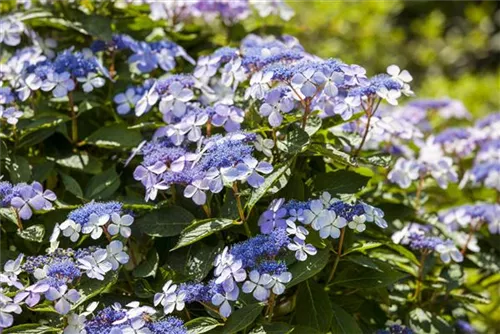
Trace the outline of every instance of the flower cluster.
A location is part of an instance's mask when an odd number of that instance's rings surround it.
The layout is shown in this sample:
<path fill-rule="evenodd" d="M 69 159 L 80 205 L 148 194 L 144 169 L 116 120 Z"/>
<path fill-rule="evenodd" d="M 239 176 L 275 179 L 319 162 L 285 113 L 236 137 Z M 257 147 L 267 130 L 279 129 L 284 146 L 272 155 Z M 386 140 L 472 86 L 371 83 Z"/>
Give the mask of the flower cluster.
<path fill-rule="evenodd" d="M 81 233 L 89 235 L 93 239 L 99 239 L 104 233 L 109 240 L 114 236 L 121 236 L 126 239 L 130 237 L 131 231 L 130 227 L 133 223 L 134 219 L 130 214 L 123 214 L 122 208 L 122 204 L 118 202 L 90 202 L 79 208 L 70 212 L 67 220 L 55 226 L 51 241 L 55 242 L 61 233 L 66 237 L 70 238 L 71 242 L 78 242 Z"/>
<path fill-rule="evenodd" d="M 444 263 L 448 263 L 452 260 L 456 262 L 463 262 L 463 254 L 458 250 L 453 241 L 449 239 L 445 240 L 432 234 L 432 227 L 427 225 L 421 225 L 414 223 L 410 223 L 400 230 L 393 234 L 392 239 L 394 243 L 406 245 L 411 249 L 415 250 L 427 255 L 433 252 L 437 252 Z"/>
<path fill-rule="evenodd" d="M 139 333 L 158 334 L 162 333 L 183 334 L 188 334 L 183 321 L 175 317 L 167 317 L 163 319 L 154 321 L 152 318 L 156 312 L 154 308 L 147 306 L 141 306 L 139 302 L 131 302 L 123 307 L 119 302 L 95 312 L 91 318 L 87 319 L 88 313 L 79 314 L 72 314 L 67 329 L 71 328 L 76 333 L 85 333 L 89 334 L 106 333 Z"/>
<path fill-rule="evenodd" d="M 133 70 L 142 73 L 148 73 L 158 68 L 166 72 L 170 71 L 176 67 L 175 57 L 181 57 L 194 65 L 194 60 L 188 55 L 182 47 L 168 40 L 164 40 L 156 42 L 152 42 L 138 41 L 127 35 L 118 34 L 113 36 L 111 42 L 98 41 L 94 42 L 89 49 L 96 53 L 106 51 L 115 53 L 120 51 L 133 53 L 128 57 L 128 62 Z"/>
<path fill-rule="evenodd" d="M 208 1 L 201 0 L 187 1 L 163 2 L 151 2 L 142 0 L 132 2 L 135 4 L 145 3 L 149 5 L 150 11 L 150 17 L 154 20 L 165 20 L 174 25 L 195 19 L 200 19 L 209 22 L 219 18 L 226 24 L 230 25 L 236 23 L 249 17 L 252 12 L 252 8 L 256 10 L 261 17 L 266 17 L 270 15 L 278 15 L 284 20 L 289 20 L 294 14 L 293 10 L 289 7 L 282 0 L 264 1 L 247 0 L 229 1 L 218 0 Z"/>
<path fill-rule="evenodd" d="M 363 232 L 366 228 L 366 223 L 373 223 L 382 228 L 387 228 L 387 222 L 383 219 L 384 214 L 381 210 L 363 202 L 352 203 L 348 203 L 336 198 L 325 192 L 319 199 L 310 200 L 306 202 L 290 201 L 286 203 L 284 199 L 278 199 L 273 201 L 268 209 L 261 216 L 258 223 L 262 233 L 271 233 L 276 229 L 286 229 L 287 234 L 294 240 L 287 246 L 289 250 L 294 251 L 296 259 L 300 261 L 305 261 L 309 255 L 314 255 L 318 252 L 313 245 L 306 243 L 306 239 L 310 229 L 317 231 L 322 239 L 331 238 L 336 239 L 340 237 L 341 229 L 347 227 L 357 232 Z"/>
<path fill-rule="evenodd" d="M 90 279 L 103 280 L 106 273 L 112 270 L 117 270 L 120 265 L 128 262 L 128 255 L 123 250 L 123 244 L 116 240 L 110 243 L 106 249 L 95 247 L 75 250 L 57 248 L 47 255 L 25 257 L 21 253 L 16 260 L 8 260 L 4 266 L 4 270 L 0 274 L 0 284 L 17 289 L 13 302 L 17 306 L 8 309 L 17 313 L 21 312 L 19 305 L 24 304 L 32 308 L 41 302 L 43 297 L 52 303 L 56 312 L 65 315 L 69 313 L 73 305 L 80 301 L 81 295 L 75 288 L 80 279 L 84 274 Z M 32 280 L 32 284 L 25 286 L 19 276 L 26 275 Z M 10 324 L 0 323 L 0 328 L 9 327 L 12 323 L 11 317 L 6 317 Z"/>
<path fill-rule="evenodd" d="M 280 295 L 285 292 L 285 284 L 291 281 L 292 277 L 291 273 L 287 271 L 287 266 L 284 260 L 284 256 L 287 250 L 287 246 L 290 242 L 285 229 L 279 228 L 268 234 L 261 234 L 247 240 L 225 248 L 221 254 L 217 255 L 214 264 L 214 279 L 205 284 L 201 283 L 184 283 L 179 286 L 169 281 L 164 285 L 161 293 L 157 293 L 154 298 L 154 304 L 163 306 L 165 314 L 184 309 L 186 303 L 198 302 L 204 304 L 211 304 L 217 307 L 221 316 L 228 317 L 232 312 L 232 303 L 238 300 L 241 291 L 248 294 L 252 294 L 257 301 L 267 301 L 271 294 Z"/>
<path fill-rule="evenodd" d="M 189 151 L 186 145 L 179 146 L 166 136 L 160 136 L 145 145 L 141 150 L 144 157 L 143 164 L 137 167 L 134 173 L 134 178 L 142 183 L 146 189 L 146 200 L 155 199 L 158 191 L 167 189 L 173 184 L 185 185 L 184 196 L 193 200 L 198 206 L 206 203 L 206 192 L 219 193 L 226 185 L 231 186 L 237 182 L 246 182 L 255 189 L 263 184 L 265 178 L 260 174 L 269 174 L 273 169 L 271 164 L 265 161 L 258 161 L 252 154 L 254 150 L 252 144 L 256 138 L 254 134 L 241 132 L 234 132 L 224 136 L 218 135 L 202 140 L 196 151 Z"/>
<path fill-rule="evenodd" d="M 56 194 L 52 191 L 48 189 L 44 190 L 42 185 L 36 181 L 29 185 L 25 183 L 20 183 L 13 185 L 8 182 L 4 181 L 0 183 L 0 207 L 11 207 L 15 209 L 19 217 L 23 220 L 29 220 L 32 216 L 34 211 L 45 210 L 49 210 L 53 207 L 53 203 L 57 198 Z"/>

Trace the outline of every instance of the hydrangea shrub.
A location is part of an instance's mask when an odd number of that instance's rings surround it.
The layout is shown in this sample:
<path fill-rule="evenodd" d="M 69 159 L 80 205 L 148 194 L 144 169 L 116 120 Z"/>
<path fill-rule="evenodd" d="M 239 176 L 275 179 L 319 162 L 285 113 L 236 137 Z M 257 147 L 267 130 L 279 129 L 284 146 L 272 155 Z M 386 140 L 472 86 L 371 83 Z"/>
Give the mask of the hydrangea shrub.
<path fill-rule="evenodd" d="M 282 1 L 198 1 L 181 2 L 117 1 L 10 1 L 2 3 L 0 115 L 1 145 L 0 214 L 1 220 L 0 333 L 128 334 L 133 333 L 453 333 L 494 332 L 496 327 L 477 314 L 480 303 L 489 303 L 488 289 L 498 286 L 500 215 L 500 173 L 499 114 L 474 121 L 461 101 L 414 98 L 411 73 L 389 63 L 386 73 L 374 74 L 362 66 L 309 54 L 292 35 L 264 34 L 265 24 L 247 32 L 245 22 L 259 25 L 270 14 L 289 21 L 294 13 Z"/>

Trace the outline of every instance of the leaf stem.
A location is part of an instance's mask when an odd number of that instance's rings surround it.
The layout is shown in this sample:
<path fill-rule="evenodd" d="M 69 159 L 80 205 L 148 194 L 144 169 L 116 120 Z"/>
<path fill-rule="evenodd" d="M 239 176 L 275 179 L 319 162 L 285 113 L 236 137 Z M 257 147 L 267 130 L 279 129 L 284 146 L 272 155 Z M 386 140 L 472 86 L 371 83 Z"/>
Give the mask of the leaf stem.
<path fill-rule="evenodd" d="M 268 322 L 272 322 L 272 320 L 274 308 L 276 301 L 276 296 L 272 291 L 269 299 L 267 308 L 265 313 L 265 317 L 269 319 L 267 319 Z"/>
<path fill-rule="evenodd" d="M 242 205 L 238 187 L 237 182 L 233 182 L 233 191 L 236 199 L 238 212 L 242 223 L 244 227 L 246 235 L 250 238 L 252 235 L 246 219 L 244 209 Z"/>
<path fill-rule="evenodd" d="M 333 280 L 338 264 L 342 255 L 342 249 L 344 241 L 345 234 L 346 230 L 345 227 L 341 229 L 341 231 L 338 249 L 334 264 L 329 276 L 327 283 L 327 285 Z"/>
<path fill-rule="evenodd" d="M 74 103 L 73 93 L 69 91 L 68 95 L 70 111 L 71 120 L 72 124 L 72 142 L 75 143 L 78 141 L 78 131 L 77 120 Z"/>
<path fill-rule="evenodd" d="M 423 271 L 426 257 L 427 257 L 428 253 L 427 251 L 423 251 L 421 255 L 421 257 L 419 267 L 417 280 L 416 285 L 415 293 L 413 297 L 413 299 L 419 302 L 422 289 L 422 285 L 424 273 Z"/>

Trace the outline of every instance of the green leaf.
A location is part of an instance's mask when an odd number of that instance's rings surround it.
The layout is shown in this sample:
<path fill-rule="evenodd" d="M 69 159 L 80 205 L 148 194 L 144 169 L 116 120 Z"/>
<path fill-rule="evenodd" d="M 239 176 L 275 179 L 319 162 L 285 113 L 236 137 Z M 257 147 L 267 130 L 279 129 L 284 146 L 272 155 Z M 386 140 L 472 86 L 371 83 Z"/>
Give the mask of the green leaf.
<path fill-rule="evenodd" d="M 33 225 L 26 228 L 22 230 L 18 230 L 17 233 L 18 236 L 26 240 L 34 242 L 41 243 L 45 234 L 45 229 L 44 225 L 38 224 L 37 225 Z"/>
<path fill-rule="evenodd" d="M 366 164 L 383 167 L 388 167 L 391 163 L 391 155 L 387 153 L 380 153 L 378 154 L 377 154 L 365 157 L 359 157 L 358 160 L 359 161 L 365 164 Z"/>
<path fill-rule="evenodd" d="M 287 333 L 298 334 L 324 334 L 324 333 L 310 327 L 302 326 L 295 326 L 292 331 Z"/>
<path fill-rule="evenodd" d="M 74 310 L 94 297 L 103 293 L 115 285 L 118 278 L 118 271 L 111 271 L 106 273 L 103 281 L 98 280 L 89 278 L 87 276 L 83 276 L 78 286 L 78 291 L 81 296 L 77 303 L 72 306 L 72 310 Z"/>
<path fill-rule="evenodd" d="M 33 175 L 33 180 L 36 180 L 40 182 L 44 182 L 50 175 L 53 171 L 55 166 L 54 162 L 49 161 L 45 161 L 47 162 L 40 163 L 33 166 L 32 177 Z"/>
<path fill-rule="evenodd" d="M 99 147 L 108 148 L 130 148 L 135 147 L 142 141 L 142 137 L 139 131 L 129 129 L 124 125 L 119 124 L 115 124 L 110 126 L 100 128 L 85 139 L 86 143 L 95 145 Z"/>
<path fill-rule="evenodd" d="M 297 324 L 314 328 L 323 333 L 327 333 L 330 328 L 332 321 L 333 314 L 332 307 L 328 293 L 324 289 L 324 288 L 317 283 L 311 280 L 307 280 L 299 286 L 296 305 L 297 305 L 296 314 L 296 318 Z"/>
<path fill-rule="evenodd" d="M 290 159 L 288 163 L 274 170 L 274 172 L 267 176 L 264 182 L 260 187 L 256 189 L 251 193 L 250 197 L 246 203 L 245 207 L 250 210 L 254 207 L 257 202 L 268 193 L 275 193 L 286 186 L 289 177 L 291 173 L 289 168 L 291 164 L 294 159 Z"/>
<path fill-rule="evenodd" d="M 24 135 L 20 138 L 18 148 L 29 147 L 30 147 L 42 142 L 49 137 L 53 135 L 56 131 L 53 127 L 48 129 L 42 129 L 28 133 L 28 134 Z"/>
<path fill-rule="evenodd" d="M 188 334 L 200 334 L 208 332 L 215 328 L 220 327 L 218 326 L 223 326 L 223 324 L 218 322 L 217 320 L 209 317 L 201 317 L 189 321 L 185 323 L 186 329 L 187 327 Z"/>
<path fill-rule="evenodd" d="M 288 288 L 293 286 L 312 277 L 324 269 L 328 262 L 330 256 L 328 248 L 327 249 L 319 250 L 317 254 L 313 256 L 309 256 L 305 261 L 301 261 L 297 262 L 290 267 L 290 271 L 292 274 L 292 279 L 287 285 Z"/>
<path fill-rule="evenodd" d="M 276 322 L 276 323 L 265 324 L 258 326 L 251 331 L 250 334 L 282 334 L 289 333 L 291 332 L 293 328 L 289 324 L 280 322 Z"/>
<path fill-rule="evenodd" d="M 26 324 L 17 325 L 9 328 L 3 329 L 2 333 L 5 334 L 17 333 L 28 334 L 41 334 L 48 333 L 59 332 L 62 330 L 59 328 L 50 327 L 42 325 L 41 325 L 37 323 L 24 323 Z"/>
<path fill-rule="evenodd" d="M 31 176 L 30 164 L 27 159 L 23 157 L 19 156 L 14 156 L 13 158 L 7 157 L 5 160 L 5 166 L 9 173 L 10 178 L 13 183 L 28 182 Z"/>
<path fill-rule="evenodd" d="M 0 208 L 0 217 L 2 220 L 4 219 L 11 222 L 17 226 L 18 224 L 18 217 L 14 208 L 10 207 L 6 208 Z"/>
<path fill-rule="evenodd" d="M 56 159 L 49 157 L 46 158 L 51 161 L 55 161 L 58 165 L 69 168 L 82 171 L 91 174 L 98 174 L 102 172 L 102 162 L 94 157 L 89 155 L 85 152 L 81 152 L 81 154 L 77 155 L 72 155 L 64 158 Z"/>
<path fill-rule="evenodd" d="M 444 333 L 454 333 L 453 329 L 445 320 L 438 316 L 431 313 L 420 308 L 416 308 L 409 313 L 409 319 L 410 327 L 417 333 L 435 334 Z"/>
<path fill-rule="evenodd" d="M 134 269 L 133 274 L 134 277 L 145 278 L 150 276 L 155 277 L 158 266 L 159 260 L 159 256 L 156 249 L 152 248 L 148 253 L 145 260 L 144 260 Z"/>
<path fill-rule="evenodd" d="M 158 237 L 167 237 L 179 235 L 195 218 L 189 211 L 179 206 L 171 206 L 151 211 L 138 219 L 137 218 L 136 224 L 141 231 L 149 236 Z"/>
<path fill-rule="evenodd" d="M 3 140 L 0 140 L 0 159 L 5 159 L 9 157 L 9 150 L 7 146 Z"/>
<path fill-rule="evenodd" d="M 350 248 L 345 251 L 342 256 L 355 252 L 365 253 L 368 250 L 376 248 L 383 246 L 383 243 L 377 242 L 363 242 L 359 243 L 356 243 Z"/>
<path fill-rule="evenodd" d="M 102 199 L 110 197 L 120 186 L 120 180 L 119 175 L 115 172 L 115 167 L 113 167 L 100 174 L 96 175 L 90 179 L 86 188 L 85 193 L 85 198 L 96 199 Z"/>
<path fill-rule="evenodd" d="M 327 191 L 333 195 L 345 193 L 356 193 L 367 184 L 370 179 L 370 177 L 365 176 L 352 171 L 344 170 L 340 170 L 334 172 L 318 174 L 313 179 L 314 188 L 318 192 Z"/>
<path fill-rule="evenodd" d="M 232 334 L 237 332 L 243 330 L 252 324 L 261 313 L 265 305 L 258 303 L 254 304 L 247 305 L 236 311 L 231 314 L 222 330 L 222 334 Z"/>
<path fill-rule="evenodd" d="M 182 231 L 181 235 L 176 246 L 172 250 L 172 251 L 186 246 L 194 243 L 206 237 L 211 235 L 216 232 L 227 228 L 234 225 L 234 221 L 229 219 L 215 218 L 211 218 L 203 220 L 196 221 Z"/>
<path fill-rule="evenodd" d="M 364 334 L 355 319 L 342 308 L 337 305 L 332 303 L 333 315 L 332 327 L 331 328 L 333 333 L 338 334 Z"/>
<path fill-rule="evenodd" d="M 198 282 L 204 279 L 208 274 L 213 267 L 213 265 L 215 258 L 222 250 L 225 244 L 221 241 L 214 246 L 209 246 L 202 242 L 194 244 L 190 246 L 184 268 L 184 274 L 194 281 Z"/>
<path fill-rule="evenodd" d="M 319 156 L 331 159 L 334 162 L 349 166 L 357 166 L 352 160 L 350 155 L 335 148 L 330 145 L 323 146 L 322 144 L 313 144 L 308 147 L 308 151 L 314 154 L 315 156 Z"/>
<path fill-rule="evenodd" d="M 98 15 L 92 14 L 94 15 L 85 15 L 82 21 L 82 25 L 89 34 L 102 40 L 106 41 L 110 41 L 112 37 L 111 18 L 106 16 Z"/>
<path fill-rule="evenodd" d="M 83 192 L 80 186 L 76 180 L 72 177 L 66 174 L 60 172 L 61 177 L 66 190 L 74 195 L 79 198 L 83 198 Z"/>
<path fill-rule="evenodd" d="M 386 286 L 390 285 L 404 278 L 408 277 L 408 275 L 400 272 L 393 267 L 383 262 L 376 262 L 380 270 L 375 270 L 363 267 L 355 266 L 350 266 L 346 268 L 338 274 L 331 285 L 340 285 L 353 288 L 372 288 Z"/>
<path fill-rule="evenodd" d="M 294 124 L 292 129 L 287 133 L 285 139 L 277 142 L 277 147 L 282 151 L 289 154 L 295 154 L 301 152 L 306 145 L 309 141 L 309 135 L 301 128 Z"/>

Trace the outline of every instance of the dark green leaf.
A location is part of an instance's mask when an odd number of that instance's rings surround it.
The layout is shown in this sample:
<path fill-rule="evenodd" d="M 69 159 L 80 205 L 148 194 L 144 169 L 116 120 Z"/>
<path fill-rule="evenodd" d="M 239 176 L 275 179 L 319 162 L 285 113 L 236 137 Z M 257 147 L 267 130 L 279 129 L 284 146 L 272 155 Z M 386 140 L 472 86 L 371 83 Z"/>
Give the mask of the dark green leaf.
<path fill-rule="evenodd" d="M 189 321 L 185 323 L 185 325 L 188 331 L 188 334 L 200 334 L 208 332 L 215 328 L 220 327 L 218 326 L 223 326 L 223 324 L 218 322 L 217 320 L 209 317 L 201 317 Z"/>
<path fill-rule="evenodd" d="M 30 180 L 31 174 L 30 165 L 27 159 L 23 157 L 19 156 L 14 156 L 13 158 L 7 157 L 5 160 L 5 167 L 9 172 L 10 178 L 13 183 L 26 182 Z"/>
<path fill-rule="evenodd" d="M 109 197 L 119 188 L 120 184 L 120 179 L 118 175 L 115 170 L 115 167 L 113 167 L 100 174 L 99 174 L 91 178 L 86 188 L 85 193 L 85 198 L 96 199 L 103 199 Z"/>
<path fill-rule="evenodd" d="M 275 169 L 270 175 L 266 177 L 265 182 L 260 187 L 256 189 L 251 193 L 250 197 L 246 203 L 246 209 L 252 209 L 259 200 L 263 197 L 269 192 L 274 193 L 285 187 L 288 181 L 290 174 L 290 166 L 293 159 L 290 159 L 290 161 L 284 165 Z"/>
<path fill-rule="evenodd" d="M 9 221 L 16 225 L 18 225 L 18 217 L 14 208 L 10 207 L 8 208 L 0 208 L 0 221 Z"/>
<path fill-rule="evenodd" d="M 159 258 L 157 251 L 153 247 L 148 253 L 145 260 L 144 260 L 134 269 L 133 274 L 134 277 L 144 278 L 152 276 L 153 278 L 156 274 L 157 268 L 158 268 Z"/>
<path fill-rule="evenodd" d="M 222 334 L 232 334 L 237 332 L 243 330 L 252 324 L 261 313 L 264 307 L 265 306 L 259 303 L 257 304 L 253 304 L 247 305 L 236 311 L 231 314 L 222 330 Z"/>
<path fill-rule="evenodd" d="M 286 323 L 278 322 L 280 323 L 273 323 L 265 324 L 258 326 L 251 331 L 250 334 L 283 334 L 291 332 L 293 328 L 292 326 Z"/>
<path fill-rule="evenodd" d="M 83 17 L 82 25 L 87 32 L 91 35 L 105 41 L 110 41 L 112 37 L 111 18 L 112 17 L 108 17 L 99 15 L 91 15 Z"/>
<path fill-rule="evenodd" d="M 179 235 L 195 218 L 189 211 L 179 206 L 171 206 L 151 211 L 138 219 L 137 218 L 136 224 L 141 231 L 149 236 L 158 237 L 166 237 Z"/>
<path fill-rule="evenodd" d="M 76 196 L 76 197 L 83 198 L 83 192 L 80 186 L 76 180 L 72 177 L 66 174 L 62 173 L 60 173 L 62 180 L 66 190 Z"/>
<path fill-rule="evenodd" d="M 222 250 L 224 246 L 224 242 L 220 242 L 214 246 L 210 246 L 203 243 L 196 243 L 190 246 L 184 269 L 184 274 L 194 281 L 198 282 L 204 279 L 208 274 L 213 267 L 213 265 L 215 258 Z"/>
<path fill-rule="evenodd" d="M 90 174 L 98 174 L 102 172 L 102 162 L 91 155 L 90 157 L 87 153 L 83 152 L 79 155 L 72 155 L 64 158 L 56 159 L 48 157 L 47 160 L 54 160 L 58 165 L 69 168 L 77 170 L 83 171 Z"/>
<path fill-rule="evenodd" d="M 85 276 L 82 278 L 78 286 L 78 291 L 81 296 L 77 303 L 73 305 L 72 310 L 74 310 L 79 306 L 83 304 L 88 301 L 94 297 L 103 293 L 115 285 L 118 278 L 118 271 L 110 271 L 105 274 L 104 280 L 100 281 L 101 280 L 92 279 Z"/>
<path fill-rule="evenodd" d="M 332 332 L 337 334 L 363 334 L 363 333 L 355 319 L 342 308 L 337 305 L 332 303 L 333 315 L 332 328 Z"/>
<path fill-rule="evenodd" d="M 334 172 L 319 174 L 314 177 L 313 180 L 314 187 L 317 192 L 327 191 L 333 195 L 344 193 L 356 193 L 367 184 L 370 179 L 370 177 L 365 176 L 352 171 L 344 170 L 340 170 Z"/>
<path fill-rule="evenodd" d="M 297 324 L 311 327 L 325 334 L 330 328 L 332 321 L 333 314 L 332 307 L 328 293 L 324 289 L 323 287 L 311 280 L 307 280 L 299 286 L 297 297 L 297 303 L 296 318 Z"/>
<path fill-rule="evenodd" d="M 317 254 L 313 256 L 309 256 L 305 261 L 301 261 L 297 262 L 290 267 L 290 271 L 292 274 L 292 280 L 287 284 L 287 288 L 293 286 L 301 282 L 306 280 L 315 275 L 324 269 L 328 262 L 330 254 L 328 249 L 322 249 L 324 250 L 319 250 Z"/>
<path fill-rule="evenodd" d="M 29 147 L 37 144 L 43 141 L 54 134 L 56 130 L 54 128 L 50 128 L 48 129 L 42 129 L 32 132 L 29 133 L 21 137 L 19 143 L 18 148 Z"/>
<path fill-rule="evenodd" d="M 172 250 L 174 250 L 194 243 L 216 232 L 227 228 L 234 225 L 234 221 L 229 219 L 212 218 L 210 219 L 196 221 L 182 231 L 181 235 L 177 244 Z"/>
<path fill-rule="evenodd" d="M 106 148 L 130 148 L 135 147 L 142 141 L 142 137 L 139 131 L 127 129 L 128 128 L 124 125 L 117 124 L 106 127 L 100 128 L 89 136 L 85 141 L 87 143 Z"/>
<path fill-rule="evenodd" d="M 383 262 L 378 262 L 379 271 L 357 266 L 350 266 L 346 268 L 338 274 L 331 285 L 340 285 L 353 288 L 372 288 L 390 285 L 408 276 L 407 274 L 400 272 L 393 267 Z"/>

